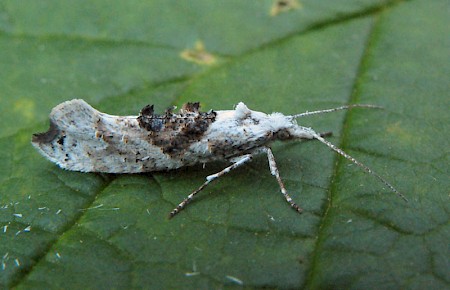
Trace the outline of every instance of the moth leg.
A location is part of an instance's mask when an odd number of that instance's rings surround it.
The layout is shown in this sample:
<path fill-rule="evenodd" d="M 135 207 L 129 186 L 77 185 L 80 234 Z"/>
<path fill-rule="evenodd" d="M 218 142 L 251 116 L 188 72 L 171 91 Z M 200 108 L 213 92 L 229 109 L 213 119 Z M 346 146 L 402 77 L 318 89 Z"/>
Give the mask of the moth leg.
<path fill-rule="evenodd" d="M 169 218 L 171 218 L 185 208 L 188 203 L 192 200 L 195 195 L 206 187 L 209 183 L 226 174 L 230 172 L 230 171 L 239 167 L 252 159 L 252 155 L 251 154 L 241 155 L 238 159 L 234 159 L 234 163 L 221 171 L 217 173 L 210 175 L 206 177 L 206 181 L 198 188 L 190 194 L 169 214 Z"/>
<path fill-rule="evenodd" d="M 288 194 L 284 184 L 281 179 L 275 160 L 274 156 L 270 148 L 266 148 L 265 152 L 266 151 L 269 163 L 271 174 L 275 176 L 279 185 L 281 192 L 287 201 L 293 209 L 300 213 L 304 210 L 298 206 L 292 199 L 289 194 Z"/>

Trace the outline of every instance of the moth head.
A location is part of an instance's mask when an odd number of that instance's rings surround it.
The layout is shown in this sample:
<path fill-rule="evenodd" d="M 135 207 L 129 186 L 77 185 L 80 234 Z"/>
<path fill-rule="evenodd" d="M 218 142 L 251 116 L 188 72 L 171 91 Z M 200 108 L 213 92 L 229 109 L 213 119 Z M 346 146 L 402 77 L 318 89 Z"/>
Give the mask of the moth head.
<path fill-rule="evenodd" d="M 267 121 L 268 127 L 270 127 L 273 135 L 273 139 L 283 141 L 287 140 L 300 139 L 312 139 L 312 134 L 316 133 L 312 129 L 299 126 L 296 121 L 290 116 L 286 116 L 280 113 L 273 113 L 268 116 Z"/>
<path fill-rule="evenodd" d="M 274 134 L 275 139 L 283 141 L 293 139 L 293 135 L 291 133 L 288 129 L 281 129 L 277 131 Z"/>

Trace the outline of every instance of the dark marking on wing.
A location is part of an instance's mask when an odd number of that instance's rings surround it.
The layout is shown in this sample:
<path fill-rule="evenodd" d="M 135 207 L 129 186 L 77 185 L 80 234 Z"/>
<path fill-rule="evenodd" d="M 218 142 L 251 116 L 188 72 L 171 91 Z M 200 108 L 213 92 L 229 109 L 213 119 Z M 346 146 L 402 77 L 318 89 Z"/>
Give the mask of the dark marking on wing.
<path fill-rule="evenodd" d="M 162 118 L 158 118 L 161 116 L 155 115 L 154 114 L 154 105 L 147 105 L 141 110 L 140 115 L 138 118 L 137 117 L 140 127 L 145 129 L 148 131 L 157 132 L 161 130 L 163 126 L 163 123 Z"/>
<path fill-rule="evenodd" d="M 200 104 L 199 102 L 192 103 L 188 102 L 189 103 L 184 104 L 182 108 L 182 110 L 183 110 L 187 112 L 199 112 Z"/>
<path fill-rule="evenodd" d="M 197 101 L 196 103 L 188 103 L 184 105 L 178 114 L 173 113 L 173 108 L 167 109 L 163 115 L 159 115 L 155 114 L 153 105 L 148 105 L 141 110 L 140 115 L 137 119 L 141 128 L 149 131 L 149 142 L 154 145 L 160 147 L 164 153 L 173 157 L 181 155 L 192 144 L 199 141 L 212 123 L 215 121 L 216 115 L 215 111 L 203 112 L 199 112 L 200 105 Z"/>
<path fill-rule="evenodd" d="M 56 137 L 60 136 L 60 130 L 52 120 L 50 120 L 50 126 L 48 131 L 46 132 L 33 134 L 32 138 L 32 142 L 35 143 L 40 144 L 51 143 Z"/>
<path fill-rule="evenodd" d="M 62 146 L 64 146 L 64 142 L 66 137 L 67 136 L 63 135 L 57 140 L 57 143 L 61 145 Z"/>
<path fill-rule="evenodd" d="M 115 132 L 113 132 L 107 128 L 107 124 L 105 124 L 103 119 L 99 118 L 96 123 L 96 138 L 101 139 L 107 144 L 105 151 L 111 155 L 113 155 L 117 154 L 121 156 L 126 156 L 130 153 L 123 147 L 118 146 L 119 141 L 120 143 L 120 138 L 122 138 L 122 136 L 118 136 Z M 106 166 L 104 170 L 107 170 Z"/>

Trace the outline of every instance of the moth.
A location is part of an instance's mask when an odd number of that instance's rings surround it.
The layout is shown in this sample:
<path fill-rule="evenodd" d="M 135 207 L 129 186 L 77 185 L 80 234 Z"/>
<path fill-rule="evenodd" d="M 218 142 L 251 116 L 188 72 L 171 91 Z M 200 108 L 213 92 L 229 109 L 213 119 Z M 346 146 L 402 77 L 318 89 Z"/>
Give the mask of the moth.
<path fill-rule="evenodd" d="M 271 174 L 276 178 L 282 194 L 292 208 L 301 214 L 302 208 L 295 203 L 288 193 L 279 173 L 270 145 L 273 141 L 304 140 L 317 140 L 374 176 L 395 193 L 406 200 L 403 195 L 381 176 L 325 139 L 325 134 L 319 134 L 310 128 L 297 125 L 296 118 L 338 111 L 357 107 L 380 108 L 373 105 L 352 105 L 291 115 L 276 113 L 268 114 L 251 110 L 242 101 L 232 110 L 224 110 L 201 112 L 199 103 L 186 103 L 176 114 L 173 108 L 169 108 L 162 114 L 155 114 L 153 105 L 147 105 L 140 112 L 139 116 L 119 116 L 109 115 L 98 111 L 80 98 L 58 104 L 50 113 L 50 127 L 47 132 L 34 134 L 31 141 L 41 154 L 64 169 L 85 172 L 122 173 L 137 173 L 172 170 L 177 168 L 216 161 L 226 161 L 232 164 L 218 172 L 208 176 L 203 184 L 191 193 L 169 214 L 171 218 L 184 209 L 194 196 L 215 180 L 248 162 L 258 154 L 266 154 Z"/>

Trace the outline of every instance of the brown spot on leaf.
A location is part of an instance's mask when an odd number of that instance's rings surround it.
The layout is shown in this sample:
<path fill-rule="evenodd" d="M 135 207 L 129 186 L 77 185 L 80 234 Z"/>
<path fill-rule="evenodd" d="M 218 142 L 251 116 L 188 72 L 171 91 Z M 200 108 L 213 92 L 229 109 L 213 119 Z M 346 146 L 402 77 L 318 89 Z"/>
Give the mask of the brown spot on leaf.
<path fill-rule="evenodd" d="M 274 0 L 274 2 L 271 8 L 270 13 L 271 16 L 276 16 L 281 13 L 288 12 L 288 11 L 298 9 L 302 7 L 299 1 L 297 0 Z"/>
<path fill-rule="evenodd" d="M 194 62 L 201 65 L 211 65 L 215 63 L 216 61 L 216 57 L 210 53 L 205 50 L 204 45 L 201 41 L 198 41 L 193 49 L 186 49 L 181 52 L 180 56 L 184 59 L 191 62 Z"/>

